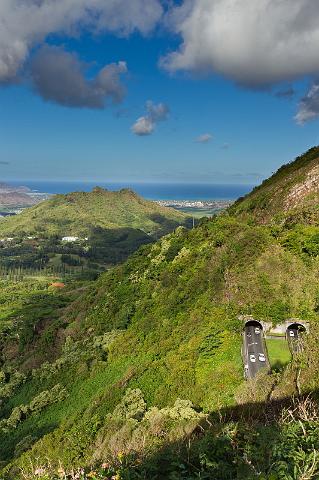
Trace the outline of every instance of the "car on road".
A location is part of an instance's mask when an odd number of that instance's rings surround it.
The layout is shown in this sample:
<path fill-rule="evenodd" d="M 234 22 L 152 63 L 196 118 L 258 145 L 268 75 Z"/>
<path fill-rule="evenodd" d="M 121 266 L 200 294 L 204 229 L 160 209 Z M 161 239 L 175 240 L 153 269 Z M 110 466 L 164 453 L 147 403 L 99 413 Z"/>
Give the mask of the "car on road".
<path fill-rule="evenodd" d="M 260 353 L 258 357 L 260 362 L 266 362 L 265 354 L 261 353 Z"/>
<path fill-rule="evenodd" d="M 260 334 L 261 330 L 260 327 L 255 327 L 254 332 L 255 330 L 255 334 Z"/>
<path fill-rule="evenodd" d="M 256 356 L 254 354 L 250 354 L 249 357 L 250 361 L 253 363 L 257 362 L 256 361 Z"/>
<path fill-rule="evenodd" d="M 247 337 L 251 338 L 249 337 L 251 337 L 251 332 L 247 332 Z"/>
<path fill-rule="evenodd" d="M 295 333 L 292 329 L 291 331 L 290 329 L 289 334 L 290 337 L 294 337 L 295 335 Z"/>

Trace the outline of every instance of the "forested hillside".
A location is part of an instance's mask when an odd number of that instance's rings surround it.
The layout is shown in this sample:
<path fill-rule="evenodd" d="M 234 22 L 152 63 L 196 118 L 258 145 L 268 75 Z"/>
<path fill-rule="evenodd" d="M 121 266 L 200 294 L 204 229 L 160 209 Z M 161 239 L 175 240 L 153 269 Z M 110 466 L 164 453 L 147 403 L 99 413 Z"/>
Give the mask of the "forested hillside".
<path fill-rule="evenodd" d="M 318 285 L 319 225 L 314 216 L 310 222 L 305 215 L 300 222 L 272 221 L 296 184 L 286 179 L 301 166 L 308 172 L 319 165 L 314 149 L 282 169 L 275 177 L 227 212 L 210 220 L 204 220 L 192 231 L 181 227 L 153 244 L 143 246 L 124 263 L 101 275 L 97 281 L 89 283 L 72 283 L 62 290 L 43 284 L 20 284 L 3 294 L 0 320 L 2 349 L 0 444 L 3 479 L 103 478 L 124 479 L 314 479 L 319 477 L 318 408 L 319 367 L 319 289 Z M 262 371 L 252 380 L 244 381 L 241 354 L 243 314 L 276 324 L 290 318 L 298 318 L 309 322 L 311 333 L 303 338 L 303 349 L 286 362 L 274 364 L 271 372 Z M 267 197 L 270 187 L 287 194 L 279 200 L 254 208 L 248 206 L 252 198 Z M 316 183 L 305 199 L 305 210 L 317 208 Z M 299 175 L 298 186 L 306 178 Z"/>
<path fill-rule="evenodd" d="M 52 235 L 85 237 L 91 234 L 94 228 L 114 230 L 124 228 L 138 229 L 150 235 L 159 236 L 170 231 L 173 227 L 186 222 L 187 216 L 182 213 L 170 208 L 162 207 L 153 202 L 145 200 L 130 189 L 125 189 L 115 192 L 96 187 L 92 192 L 75 192 L 64 195 L 56 195 L 25 211 L 21 214 L 4 220 L 0 222 L 0 234 L 10 236 L 23 233 L 30 235 L 37 235 L 44 234 L 48 236 Z"/>
<path fill-rule="evenodd" d="M 128 188 L 115 192 L 96 187 L 92 192 L 76 192 L 65 195 L 56 195 L 32 208 L 26 209 L 21 214 L 0 220 L 0 277 L 20 279 L 27 276 L 60 275 L 81 278 L 93 278 L 107 267 L 123 261 L 142 245 L 150 243 L 173 230 L 179 225 L 191 226 L 191 218 L 186 215 L 171 208 L 162 207 L 153 202 L 143 199 Z"/>

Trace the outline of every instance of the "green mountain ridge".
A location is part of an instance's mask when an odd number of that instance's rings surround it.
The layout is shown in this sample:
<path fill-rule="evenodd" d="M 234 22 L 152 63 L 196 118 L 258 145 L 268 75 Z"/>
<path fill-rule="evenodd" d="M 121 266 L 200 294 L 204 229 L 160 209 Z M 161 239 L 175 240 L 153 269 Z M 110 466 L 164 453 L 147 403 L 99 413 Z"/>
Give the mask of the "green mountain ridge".
<path fill-rule="evenodd" d="M 308 181 L 308 173 L 316 168 L 318 149 L 312 149 L 294 162 L 282 168 L 273 177 L 226 212 L 210 220 L 204 219 L 192 230 L 179 227 L 153 244 L 143 246 L 124 263 L 101 275 L 97 281 L 88 283 L 71 283 L 60 292 L 44 283 L 23 282 L 1 289 L 0 298 L 1 359 L 0 408 L 0 458 L 3 463 L 2 477 L 8 479 L 55 479 L 62 478 L 135 480 L 148 479 L 252 479 L 287 480 L 316 479 L 319 475 L 319 346 L 319 289 L 317 280 L 319 273 L 319 223 L 308 212 L 315 212 L 318 205 L 315 182 L 307 186 L 307 192 L 298 204 L 285 206 L 292 189 Z M 253 380 L 244 381 L 241 355 L 243 314 L 278 325 L 289 318 L 300 318 L 310 323 L 310 334 L 303 337 L 303 349 L 284 362 L 277 361 L 271 373 L 262 370 Z M 293 223 L 289 216 L 295 207 L 300 215 Z M 261 198 L 273 200 L 262 204 Z"/>
<path fill-rule="evenodd" d="M 245 197 L 239 200 L 230 208 L 230 212 L 235 215 L 239 215 L 247 218 L 251 215 L 258 223 L 282 223 L 286 222 L 305 223 L 317 223 L 319 219 L 319 147 L 317 146 L 312 148 L 303 155 L 298 157 L 292 162 L 279 168 L 277 172 L 258 186 L 249 194 Z"/>
<path fill-rule="evenodd" d="M 0 221 L 0 276 L 14 278 L 32 275 L 69 275 L 84 278 L 94 278 L 100 272 L 112 265 L 122 262 L 142 245 L 147 244 L 174 230 L 179 225 L 191 226 L 191 218 L 185 214 L 144 199 L 128 188 L 117 192 L 109 191 L 97 187 L 91 192 L 75 192 L 64 195 L 56 195 L 19 214 Z"/>
<path fill-rule="evenodd" d="M 0 222 L 0 234 L 5 235 L 21 234 L 38 235 L 42 233 L 49 235 L 72 236 L 85 236 L 90 234 L 93 228 L 113 229 L 126 228 L 140 229 L 151 235 L 158 235 L 168 232 L 173 227 L 186 222 L 187 216 L 173 209 L 162 207 L 153 202 L 145 200 L 130 189 L 123 189 L 117 192 L 109 191 L 96 186 L 91 192 L 76 192 L 56 195 L 27 210 L 16 216 L 7 218 Z"/>

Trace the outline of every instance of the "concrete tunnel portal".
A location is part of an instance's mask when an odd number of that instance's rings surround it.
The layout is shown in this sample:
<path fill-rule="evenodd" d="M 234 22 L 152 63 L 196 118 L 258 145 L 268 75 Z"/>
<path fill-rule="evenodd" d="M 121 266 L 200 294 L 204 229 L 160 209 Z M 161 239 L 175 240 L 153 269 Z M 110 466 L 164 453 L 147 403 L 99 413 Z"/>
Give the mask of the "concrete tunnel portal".
<path fill-rule="evenodd" d="M 289 324 L 286 330 L 286 338 L 288 342 L 289 348 L 292 354 L 298 353 L 302 351 L 303 349 L 303 334 L 307 333 L 307 329 L 306 326 L 301 323 L 297 322 L 294 322 Z"/>
<path fill-rule="evenodd" d="M 256 320 L 249 320 L 245 323 L 244 330 L 247 327 L 259 327 L 262 331 L 263 329 L 263 327 L 261 323 Z"/>
<path fill-rule="evenodd" d="M 302 324 L 297 322 L 295 322 L 288 325 L 287 330 L 287 331 L 292 330 L 296 330 L 300 333 L 306 332 L 307 331 L 306 327 Z"/>

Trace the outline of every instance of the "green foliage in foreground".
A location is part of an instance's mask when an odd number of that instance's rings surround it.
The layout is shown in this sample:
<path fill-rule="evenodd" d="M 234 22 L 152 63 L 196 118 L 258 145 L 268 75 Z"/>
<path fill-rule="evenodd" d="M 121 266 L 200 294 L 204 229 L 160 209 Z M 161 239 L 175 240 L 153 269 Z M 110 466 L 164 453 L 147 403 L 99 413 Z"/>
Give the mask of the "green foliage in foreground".
<path fill-rule="evenodd" d="M 182 227 L 154 244 L 142 247 L 125 263 L 101 275 L 95 283 L 69 285 L 61 292 L 52 291 L 46 286 L 4 285 L 1 321 L 7 337 L 2 336 L 1 394 L 0 413 L 4 427 L 0 433 L 2 475 L 5 479 L 60 478 L 167 479 L 276 479 L 301 480 L 318 478 L 319 447 L 318 442 L 319 331 L 318 324 L 319 300 L 319 228 L 315 215 L 312 222 L 285 221 L 262 225 L 267 216 L 246 219 L 243 211 L 235 218 L 228 212 L 189 231 Z M 261 371 L 253 380 L 244 382 L 241 355 L 242 314 L 277 324 L 289 318 L 300 318 L 310 323 L 311 333 L 303 341 L 303 349 L 290 359 L 272 343 L 268 344 L 274 372 Z M 315 151 L 288 168 L 292 175 L 285 188 L 278 177 L 277 187 L 286 192 L 297 183 L 295 172 L 315 163 Z M 15 307 L 10 312 L 10 294 Z"/>
<path fill-rule="evenodd" d="M 0 414 L 7 420 L 18 406 L 31 404 L 43 391 L 49 392 L 58 384 L 65 390 L 64 398 L 23 419 L 11 431 L 0 433 L 1 454 L 3 463 L 11 462 L 7 470 L 41 464 L 47 459 L 52 467 L 51 472 L 57 471 L 60 461 L 66 470 L 91 466 L 91 458 L 103 462 L 106 455 L 97 456 L 98 446 L 114 442 L 115 449 L 126 442 L 119 437 L 122 427 L 117 420 L 110 424 L 108 415 L 121 410 L 121 400 L 127 389 L 141 390 L 143 398 L 134 422 L 138 422 L 146 406 L 161 409 L 172 408 L 178 398 L 185 399 L 206 414 L 236 403 L 265 402 L 269 395 L 288 396 L 296 392 L 297 369 L 314 361 L 307 351 L 305 359 L 295 360 L 282 373 L 264 378 L 247 391 L 243 378 L 240 349 L 242 324 L 238 319 L 238 314 L 246 314 L 277 323 L 289 317 L 302 317 L 316 325 L 318 301 L 318 264 L 316 256 L 289 247 L 283 239 L 286 233 L 264 226 L 252 226 L 225 215 L 209 221 L 190 231 L 181 228 L 154 244 L 142 248 L 124 264 L 104 274 L 83 291 L 71 286 L 64 292 L 54 293 L 48 290 L 44 298 L 67 302 L 61 306 L 52 340 L 54 347 L 44 363 L 30 366 L 25 360 L 22 365 L 25 377 L 12 388 L 10 398 L 4 397 Z M 41 325 L 49 327 L 48 313 L 44 312 L 44 317 L 28 341 L 29 357 L 37 353 L 44 334 Z M 9 368 L 20 369 L 18 356 L 14 358 L 8 356 L 3 367 L 7 389 L 16 376 Z M 303 389 L 313 388 L 318 379 L 317 365 L 313 365 L 311 376 L 298 375 Z M 154 454 L 167 445 L 169 437 L 159 431 L 159 445 L 152 436 L 150 448 Z M 32 318 L 32 308 L 26 309 L 20 331 Z M 179 432 L 188 429 L 189 421 L 180 427 L 173 421 L 171 426 Z M 15 451 L 17 445 L 27 450 L 23 457 Z M 12 337 L 9 350 L 13 352 L 18 340 Z M 135 437 L 134 430 L 125 424 L 123 435 L 127 430 Z"/>
<path fill-rule="evenodd" d="M 95 444 L 85 453 L 88 460 L 82 459 L 82 466 L 70 469 L 61 463 L 55 465 L 44 458 L 42 463 L 30 463 L 27 455 L 22 455 L 19 469 L 5 470 L 8 479 L 19 477 L 28 480 L 39 478 L 43 480 L 73 479 L 90 480 L 88 479 L 139 480 L 182 479 L 186 480 L 207 479 L 231 480 L 235 479 L 294 480 L 318 478 L 319 472 L 319 419 L 317 402 L 308 396 L 291 402 L 257 406 L 260 412 L 258 416 L 250 407 L 239 409 L 226 409 L 217 415 L 205 415 L 196 411 L 191 402 L 177 399 L 173 406 L 160 409 L 153 407 L 148 409 L 140 390 L 128 390 L 119 405 L 106 417 L 104 427 L 96 438 Z M 29 437 L 22 443 L 16 448 L 19 453 L 28 447 Z M 267 407 L 272 414 L 266 413 Z M 38 453 L 35 447 L 34 454 Z"/>

